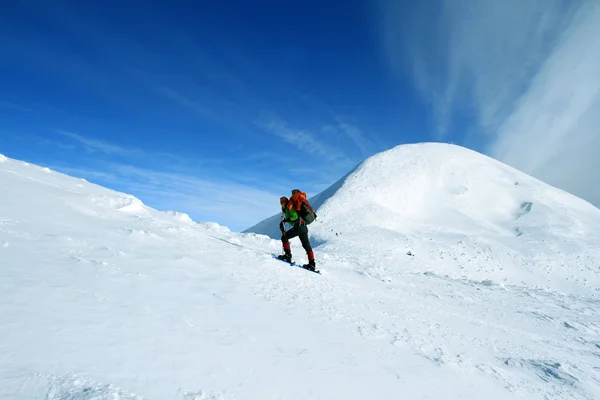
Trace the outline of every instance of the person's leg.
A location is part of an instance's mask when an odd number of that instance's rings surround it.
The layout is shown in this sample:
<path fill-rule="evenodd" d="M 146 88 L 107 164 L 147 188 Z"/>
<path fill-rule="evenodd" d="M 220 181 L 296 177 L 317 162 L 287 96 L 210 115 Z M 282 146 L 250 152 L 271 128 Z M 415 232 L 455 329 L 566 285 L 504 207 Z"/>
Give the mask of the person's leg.
<path fill-rule="evenodd" d="M 282 235 L 281 239 L 284 252 L 284 254 L 278 256 L 278 258 L 285 261 L 290 262 L 292 261 L 291 247 L 289 241 L 289 239 L 296 237 L 298 234 L 297 229 L 294 227 Z"/>
<path fill-rule="evenodd" d="M 298 235 L 302 245 L 307 254 L 308 260 L 308 264 L 314 269 L 316 265 L 314 257 L 314 253 L 312 249 L 308 235 L 308 229 L 306 226 L 302 226 L 299 230 Z"/>

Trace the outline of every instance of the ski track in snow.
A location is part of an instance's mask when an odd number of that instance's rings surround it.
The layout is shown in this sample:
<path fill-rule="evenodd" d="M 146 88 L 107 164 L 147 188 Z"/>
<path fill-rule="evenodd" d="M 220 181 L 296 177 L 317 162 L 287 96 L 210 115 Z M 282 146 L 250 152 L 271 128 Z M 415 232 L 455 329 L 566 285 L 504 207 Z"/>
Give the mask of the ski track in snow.
<path fill-rule="evenodd" d="M 420 263 L 457 254 L 440 245 L 424 258 L 419 251 L 407 256 L 405 248 L 419 247 L 419 239 L 386 255 L 371 243 L 348 252 L 342 239 L 335 245 L 325 242 L 315 248 L 320 276 L 271 259 L 271 253 L 281 252 L 280 242 L 261 235 L 232 233 L 216 224 L 195 224 L 180 214 L 158 212 L 144 206 L 139 200 L 29 165 L 0 158 L 0 179 L 15 192 L 3 194 L 0 208 L 0 303 L 9 307 L 0 317 L 0 398 L 37 399 L 150 399 L 213 400 L 256 398 L 398 398 L 399 394 L 421 399 L 457 398 L 466 399 L 594 399 L 600 397 L 600 301 L 591 291 L 577 295 L 529 285 L 507 284 L 493 279 L 475 280 L 469 273 L 448 275 Z M 459 262 L 471 268 L 491 269 L 486 261 L 499 262 L 500 257 L 481 239 L 480 253 Z M 306 258 L 297 241 L 292 242 L 296 262 Z"/>

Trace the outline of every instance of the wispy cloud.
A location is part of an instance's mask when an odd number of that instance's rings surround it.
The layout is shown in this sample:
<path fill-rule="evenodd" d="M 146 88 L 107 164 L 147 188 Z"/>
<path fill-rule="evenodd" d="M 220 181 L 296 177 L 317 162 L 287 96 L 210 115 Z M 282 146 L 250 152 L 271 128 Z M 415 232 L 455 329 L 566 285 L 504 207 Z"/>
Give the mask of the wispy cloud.
<path fill-rule="evenodd" d="M 151 160 L 153 159 L 166 158 L 176 166 L 178 162 L 186 161 L 179 156 L 165 152 L 153 150 L 145 150 L 139 147 L 128 147 L 104 140 L 93 138 L 87 135 L 83 135 L 59 129 L 53 129 L 52 131 L 57 134 L 67 138 L 83 147 L 86 151 L 91 152 L 103 153 L 108 156 L 114 156 L 144 158 Z M 72 144 L 68 144 L 55 141 L 50 141 L 46 140 L 45 144 L 53 144 L 63 149 L 77 149 Z"/>
<path fill-rule="evenodd" d="M 221 47 L 213 53 L 205 46 L 199 46 L 194 38 L 179 31 L 171 34 L 177 52 L 184 54 L 192 73 L 166 75 L 142 70 L 131 70 L 131 74 L 153 91 L 193 116 L 205 126 L 210 122 L 222 132 L 236 138 L 236 156 L 257 168 L 266 168 L 270 165 L 278 169 L 277 179 L 297 182 L 298 179 L 306 179 L 308 184 L 312 186 L 311 181 L 332 183 L 363 159 L 384 147 L 372 133 L 367 134 L 360 126 L 360 119 L 342 116 L 318 96 L 308 94 L 295 88 L 293 83 L 272 70 L 272 66 L 261 64 L 256 57 L 249 57 L 243 50 L 228 46 Z M 308 161 L 312 174 L 297 175 L 293 166 L 298 164 L 298 158 Z M 252 145 L 248 147 L 247 140 L 252 136 Z M 263 148 L 269 151 L 256 150 Z"/>
<path fill-rule="evenodd" d="M 296 148 L 296 150 L 302 152 L 324 157 L 330 160 L 338 160 L 347 158 L 342 152 L 330 146 L 323 141 L 317 138 L 315 134 L 307 130 L 290 128 L 287 123 L 279 118 L 270 118 L 268 119 L 260 119 L 256 121 L 258 126 L 282 139 Z"/>
<path fill-rule="evenodd" d="M 217 222 L 234 230 L 242 230 L 277 212 L 279 196 L 287 189 L 283 183 L 276 179 L 272 180 L 259 179 L 255 176 L 249 177 L 235 170 L 235 165 L 230 166 L 231 171 L 224 171 L 215 168 L 199 170 L 191 161 L 179 158 L 179 163 L 166 162 L 156 163 L 155 160 L 164 160 L 164 155 L 158 152 L 121 146 L 107 141 L 94 139 L 82 135 L 64 131 L 56 131 L 62 135 L 100 155 L 86 162 L 75 165 L 56 162 L 51 164 L 53 169 L 74 176 L 136 196 L 146 204 L 157 209 L 185 212 L 198 221 L 206 221 Z M 140 159 L 152 161 L 156 167 L 142 167 L 135 161 Z M 43 143 L 64 148 L 62 142 L 53 141 Z"/>
<path fill-rule="evenodd" d="M 366 137 L 362 130 L 357 126 L 348 122 L 343 121 L 341 118 L 336 116 L 334 124 L 326 124 L 321 127 L 321 131 L 335 135 L 339 137 L 348 144 L 356 146 L 362 156 L 370 155 L 374 148 L 372 141 Z"/>
<path fill-rule="evenodd" d="M 85 168 L 54 167 L 59 171 L 100 183 L 108 182 L 118 190 L 133 194 L 149 206 L 165 211 L 178 211 L 187 213 L 198 222 L 217 222 L 236 231 L 240 231 L 277 212 L 280 193 L 213 176 L 199 177 L 190 173 L 179 173 L 163 170 L 144 168 L 122 163 L 107 163 L 101 171 Z"/>
<path fill-rule="evenodd" d="M 390 60 L 397 69 L 407 69 L 412 73 L 419 89 L 433 105 L 438 121 L 439 134 L 443 137 L 456 115 L 474 115 L 486 132 L 492 132 L 513 109 L 515 99 L 527 89 L 528 81 L 535 73 L 556 42 L 557 37 L 571 18 L 572 7 L 565 8 L 566 3 L 560 0 L 548 0 L 543 2 L 512 0 L 493 2 L 483 2 L 475 0 L 441 0 L 420 3 L 409 10 L 401 9 L 402 5 L 392 0 L 386 0 L 386 47 Z"/>
<path fill-rule="evenodd" d="M 318 110 L 318 114 L 324 115 L 321 131 L 332 134 L 347 139 L 347 143 L 357 148 L 360 152 L 361 157 L 369 156 L 378 151 L 387 150 L 388 146 L 381 141 L 381 132 L 370 132 L 366 133 L 359 125 L 350 118 L 339 114 L 331 106 L 320 99 L 305 93 L 296 93 L 299 98 L 313 110 Z"/>
<path fill-rule="evenodd" d="M 308 132 L 296 131 L 286 126 L 285 122 L 272 120 L 273 134 L 288 140 L 291 146 L 280 153 L 269 151 L 245 154 L 239 161 L 230 160 L 224 165 L 201 168 L 196 161 L 178 157 L 175 162 L 155 162 L 166 159 L 162 153 L 147 149 L 133 148 L 63 130 L 54 131 L 79 146 L 75 147 L 60 141 L 49 141 L 44 143 L 65 150 L 76 150 L 82 147 L 98 155 L 92 158 L 85 158 L 76 164 L 53 163 L 55 169 L 119 191 L 134 194 L 147 204 L 158 209 L 186 212 L 196 220 L 217 222 L 235 230 L 242 230 L 277 212 L 277 199 L 291 189 L 290 185 L 314 194 L 330 185 L 356 163 L 340 151 L 319 141 Z M 239 168 L 249 162 L 256 168 L 251 172 Z M 273 173 L 273 166 L 282 173 Z"/>
<path fill-rule="evenodd" d="M 35 113 L 36 111 L 35 109 L 18 104 L 15 103 L 10 101 L 0 100 L 0 108 L 3 108 L 13 110 L 30 113 Z"/>
<path fill-rule="evenodd" d="M 297 90 L 293 84 L 269 72 L 270 65 L 259 65 L 255 59 L 246 57 L 243 51 L 235 51 L 231 48 L 221 48 L 219 52 L 227 54 L 226 59 L 210 53 L 195 43 L 190 37 L 181 33 L 176 35 L 177 48 L 195 56 L 190 58 L 195 65 L 196 76 L 186 81 L 138 70 L 130 72 L 155 92 L 198 117 L 210 120 L 228 128 L 229 132 L 257 136 L 258 141 L 265 140 L 260 131 L 273 134 L 299 150 L 328 159 L 347 159 L 358 153 L 361 159 L 372 154 L 383 147 L 374 134 L 367 135 L 352 118 L 342 116 L 335 112 L 333 108 L 317 97 Z M 323 136 L 323 132 L 335 134 Z"/>
<path fill-rule="evenodd" d="M 51 169 L 76 178 L 80 178 L 88 180 L 96 181 L 100 181 L 105 183 L 109 182 L 113 183 L 117 181 L 117 177 L 112 172 L 99 171 L 94 169 L 83 167 L 71 167 L 58 164 L 50 164 L 47 166 Z"/>
<path fill-rule="evenodd" d="M 597 131 L 600 121 L 600 3 L 581 0 L 572 1 L 548 0 L 543 2 L 510 0 L 498 2 L 482 2 L 475 0 L 442 0 L 420 3 L 408 12 L 392 0 L 383 2 L 386 13 L 385 43 L 390 62 L 398 72 L 409 71 L 415 79 L 418 89 L 430 103 L 437 120 L 437 139 L 444 139 L 449 132 L 475 130 L 487 144 L 487 151 L 496 158 L 600 205 L 600 188 L 591 181 L 590 170 L 600 170 L 600 140 Z M 475 122 L 470 128 L 464 121 Z"/>
<path fill-rule="evenodd" d="M 591 2 L 582 6 L 569 27 L 563 33 L 559 42 L 532 81 L 529 90 L 521 97 L 517 108 L 499 129 L 497 137 L 490 147 L 493 156 L 589 200 L 600 207 L 600 188 L 595 177 L 596 171 L 600 171 L 600 137 L 598 129 L 600 122 L 600 3 Z"/>
<path fill-rule="evenodd" d="M 215 119 L 220 119 L 224 117 L 223 112 L 200 102 L 196 100 L 193 100 L 180 92 L 170 87 L 162 85 L 155 85 L 154 89 L 181 106 L 196 114 L 197 114 Z"/>
<path fill-rule="evenodd" d="M 41 113 L 47 125 L 59 128 L 47 139 L 62 150 L 74 150 L 67 166 L 121 190 L 135 188 L 148 199 L 173 199 L 175 208 L 186 195 L 185 206 L 203 212 L 210 208 L 210 199 L 214 199 L 217 208 L 227 203 L 225 194 L 229 192 L 261 199 L 256 203 L 266 203 L 268 196 L 262 197 L 261 193 L 275 193 L 276 199 L 291 185 L 301 185 L 307 192 L 332 183 L 372 152 L 372 138 L 361 125 L 360 119 L 339 116 L 316 95 L 311 99 L 294 87 L 298 79 L 286 77 L 286 71 L 269 57 L 263 58 L 224 38 L 213 40 L 191 34 L 199 32 L 192 26 L 181 25 L 159 12 L 163 7 L 150 8 L 135 31 L 110 19 L 99 19 L 88 9 L 60 4 L 22 9 L 26 19 L 43 21 L 57 35 L 25 34 L 26 30 L 15 29 L 15 34 L 0 40 L 9 51 L 0 55 L 0 59 L 18 67 L 38 69 L 71 84 L 62 97 L 53 99 L 52 105 L 70 112 L 53 112 L 44 106 Z M 181 137 L 199 148 L 194 156 L 171 156 L 167 163 L 161 158 L 166 155 L 150 149 L 158 140 L 148 143 L 144 140 L 149 134 Z M 67 38 L 86 37 L 85 46 L 94 48 L 93 52 L 79 51 L 78 41 L 61 40 Z M 160 144 L 190 155 L 191 149 L 181 150 L 181 143 L 172 143 L 160 138 Z M 89 98 L 90 102 L 80 108 L 73 102 L 72 93 Z M 213 164 L 222 163 L 214 173 L 197 165 L 205 164 L 208 157 Z M 97 119 L 99 107 L 105 107 L 104 113 L 128 118 Z M 262 119 L 260 125 L 255 122 L 267 113 L 280 118 Z M 148 31 L 157 32 L 162 39 L 156 43 Z M 93 157 L 78 157 L 82 151 L 93 153 Z M 115 134 L 114 129 L 124 129 L 123 135 Z M 135 13 L 134 7 L 122 11 Z M 199 210 L 199 196 L 204 199 Z M 237 210 L 222 213 L 230 216 Z"/>
<path fill-rule="evenodd" d="M 356 145 L 355 141 L 361 144 L 366 140 L 358 127 L 340 120 L 335 120 L 330 123 L 321 126 L 317 124 L 313 129 L 302 126 L 298 126 L 277 116 L 259 117 L 255 122 L 260 128 L 283 141 L 285 145 L 281 146 L 280 156 L 277 167 L 279 171 L 285 172 L 287 179 L 287 186 L 301 186 L 307 193 L 316 194 L 325 189 L 335 182 L 364 159 L 366 155 L 362 151 L 363 146 Z M 360 151 L 354 151 L 357 146 Z M 352 136 L 355 140 L 348 138 Z"/>
<path fill-rule="evenodd" d="M 136 148 L 129 148 L 113 144 L 106 141 L 91 138 L 67 131 L 56 129 L 54 132 L 75 141 L 84 146 L 87 151 L 94 152 L 101 152 L 110 155 L 119 155 L 123 156 L 136 155 L 142 155 L 145 153 L 141 150 Z"/>
<path fill-rule="evenodd" d="M 37 137 L 37 144 L 54 148 L 61 150 L 68 151 L 72 151 L 77 149 L 77 146 L 75 144 L 67 143 L 63 143 L 62 141 L 56 140 L 52 140 L 45 138 L 41 137 Z"/>

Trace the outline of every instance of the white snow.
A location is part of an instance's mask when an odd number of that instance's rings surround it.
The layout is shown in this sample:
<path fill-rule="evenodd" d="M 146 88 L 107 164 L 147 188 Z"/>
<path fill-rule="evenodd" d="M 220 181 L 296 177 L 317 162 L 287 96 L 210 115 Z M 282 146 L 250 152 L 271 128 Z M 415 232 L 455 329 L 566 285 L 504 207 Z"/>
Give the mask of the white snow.
<path fill-rule="evenodd" d="M 600 295 L 600 210 L 583 200 L 539 181 L 486 156 L 459 146 L 430 143 L 400 146 L 369 158 L 345 177 L 310 201 L 317 208 L 318 220 L 309 227 L 314 241 L 320 244 L 320 251 L 347 260 L 349 268 L 384 279 L 386 275 L 402 272 L 429 272 L 458 279 L 489 280 L 497 284 L 523 284 L 545 290 L 558 290 L 573 294 L 582 293 Z M 265 234 L 275 238 L 281 237 L 278 226 L 280 213 L 246 230 Z M 411 259 L 404 257 L 409 250 L 417 256 Z"/>
<path fill-rule="evenodd" d="M 190 218 L 188 214 L 174 211 L 166 211 L 166 213 L 174 217 L 183 223 L 190 224 L 192 224 L 194 221 Z"/>
<path fill-rule="evenodd" d="M 241 234 L 214 223 L 195 224 L 186 214 L 153 210 L 135 197 L 7 158 L 0 166 L 0 344 L 0 398 L 5 399 L 389 399 L 592 399 L 600 397 L 600 354 L 599 245 L 600 211 L 582 200 L 544 184 L 481 155 L 456 146 L 431 144 L 399 147 L 372 157 L 312 201 L 320 218 L 309 226 L 321 275 L 288 266 L 270 257 L 282 249 L 277 235 L 278 215 Z M 297 239 L 292 240 L 296 261 L 306 261 Z"/>

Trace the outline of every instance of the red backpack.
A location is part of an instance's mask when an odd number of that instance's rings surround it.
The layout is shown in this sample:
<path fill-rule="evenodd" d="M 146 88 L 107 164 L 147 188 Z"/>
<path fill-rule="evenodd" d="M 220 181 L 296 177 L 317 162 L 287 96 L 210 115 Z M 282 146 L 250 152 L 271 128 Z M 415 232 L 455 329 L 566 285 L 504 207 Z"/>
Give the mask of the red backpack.
<path fill-rule="evenodd" d="M 292 192 L 292 197 L 289 199 L 295 209 L 298 213 L 300 217 L 304 220 L 307 225 L 313 222 L 317 217 L 317 216 L 310 204 L 306 198 L 306 193 L 301 191 L 298 189 L 294 189 Z"/>

